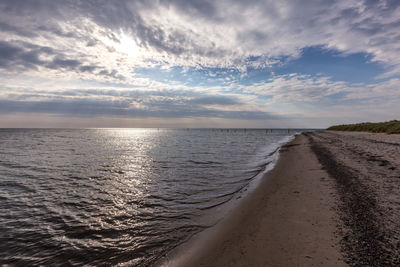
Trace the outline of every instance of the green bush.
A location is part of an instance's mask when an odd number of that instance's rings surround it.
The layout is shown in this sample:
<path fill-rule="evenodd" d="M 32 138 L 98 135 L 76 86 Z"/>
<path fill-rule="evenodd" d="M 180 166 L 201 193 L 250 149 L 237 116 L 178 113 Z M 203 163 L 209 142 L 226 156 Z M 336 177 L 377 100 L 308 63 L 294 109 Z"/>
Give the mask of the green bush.
<path fill-rule="evenodd" d="M 327 130 L 348 131 L 361 131 L 368 132 L 381 133 L 396 134 L 400 134 L 400 121 L 396 120 L 392 120 L 392 121 L 376 123 L 366 122 L 357 124 L 339 125 L 329 127 Z"/>

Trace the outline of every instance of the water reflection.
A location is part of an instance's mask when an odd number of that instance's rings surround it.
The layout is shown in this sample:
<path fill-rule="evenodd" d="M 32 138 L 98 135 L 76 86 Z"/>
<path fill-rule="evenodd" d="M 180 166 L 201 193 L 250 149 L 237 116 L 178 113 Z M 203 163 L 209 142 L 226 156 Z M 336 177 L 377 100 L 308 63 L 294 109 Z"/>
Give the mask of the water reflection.
<path fill-rule="evenodd" d="M 169 250 L 196 232 L 213 223 L 213 221 L 203 220 L 205 214 L 228 201 L 256 175 L 263 170 L 269 159 L 269 154 L 287 134 L 267 133 L 263 130 L 234 131 L 150 129 L 102 129 L 80 130 L 44 129 L 0 130 L 0 175 L 1 179 L 0 194 L 0 254 L 1 262 L 21 265 L 58 264 L 88 265 L 128 263 L 135 265 L 149 265 Z"/>

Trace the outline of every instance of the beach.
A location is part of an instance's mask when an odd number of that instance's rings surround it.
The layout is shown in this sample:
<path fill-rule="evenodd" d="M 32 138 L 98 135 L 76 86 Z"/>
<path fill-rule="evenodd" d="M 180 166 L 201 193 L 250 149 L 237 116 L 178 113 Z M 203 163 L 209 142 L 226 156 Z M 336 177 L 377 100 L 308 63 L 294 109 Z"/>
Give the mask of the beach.
<path fill-rule="evenodd" d="M 340 218 L 340 223 L 337 228 L 341 239 L 341 246 L 346 262 L 353 266 L 399 266 L 400 262 L 400 141 L 400 135 L 396 134 L 390 135 L 384 133 L 342 132 L 326 131 L 328 132 L 315 132 L 307 135 L 312 144 L 312 149 L 330 176 L 335 182 L 336 195 L 339 200 L 336 209 Z"/>
<path fill-rule="evenodd" d="M 243 199 L 228 215 L 215 226 L 195 236 L 166 257 L 161 265 L 166 266 L 354 266 L 394 266 L 399 263 L 399 239 L 400 203 L 399 199 L 400 185 L 400 136 L 383 134 L 331 132 L 327 131 L 300 134 L 292 141 L 282 147 L 279 161 L 273 170 L 265 174 L 257 188 Z"/>

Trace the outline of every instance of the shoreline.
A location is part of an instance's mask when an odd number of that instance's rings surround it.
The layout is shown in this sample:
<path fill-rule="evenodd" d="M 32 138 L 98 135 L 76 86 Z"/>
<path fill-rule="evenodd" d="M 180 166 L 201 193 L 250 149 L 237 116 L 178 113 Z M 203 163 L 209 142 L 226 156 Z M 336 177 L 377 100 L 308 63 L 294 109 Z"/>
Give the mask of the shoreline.
<path fill-rule="evenodd" d="M 185 243 L 179 246 L 169 254 L 160 262 L 160 266 L 303 266 L 318 265 L 341 266 L 345 265 L 340 253 L 339 238 L 335 233 L 338 217 L 334 210 L 336 203 L 333 184 L 311 150 L 309 141 L 305 135 L 301 134 L 281 148 L 279 160 L 273 169 L 263 175 L 256 188 L 242 199 L 234 209 L 216 225 L 196 235 Z"/>

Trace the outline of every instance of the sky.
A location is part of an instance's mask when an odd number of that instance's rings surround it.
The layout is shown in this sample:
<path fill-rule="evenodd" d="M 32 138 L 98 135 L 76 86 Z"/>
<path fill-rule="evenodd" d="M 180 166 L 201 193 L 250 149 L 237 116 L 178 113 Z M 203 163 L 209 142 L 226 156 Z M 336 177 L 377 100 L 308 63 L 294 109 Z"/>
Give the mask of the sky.
<path fill-rule="evenodd" d="M 0 127 L 230 127 L 261 128 L 323 128 L 335 124 L 400 119 L 400 1 L 356 0 L 300 0 L 296 1 L 224 0 L 142 0 L 133 1 L 113 0 L 30 0 L 1 0 L 0 5 Z"/>

